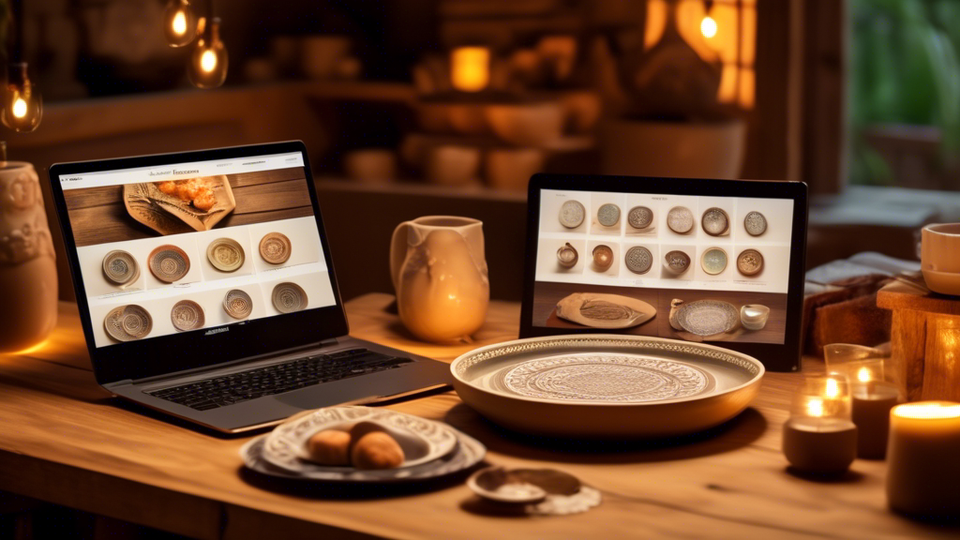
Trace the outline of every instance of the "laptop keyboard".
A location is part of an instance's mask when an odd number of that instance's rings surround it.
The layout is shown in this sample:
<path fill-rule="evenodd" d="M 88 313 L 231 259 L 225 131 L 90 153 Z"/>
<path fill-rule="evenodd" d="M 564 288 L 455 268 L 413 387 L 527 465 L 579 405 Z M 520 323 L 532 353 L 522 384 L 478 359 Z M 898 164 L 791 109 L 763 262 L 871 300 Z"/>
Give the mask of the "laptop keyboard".
<path fill-rule="evenodd" d="M 390 356 L 363 349 L 354 349 L 326 355 L 316 355 L 283 363 L 148 392 L 149 395 L 187 406 L 200 411 L 205 411 L 266 396 L 278 394 L 315 385 L 396 368 L 414 361 L 410 359 Z"/>

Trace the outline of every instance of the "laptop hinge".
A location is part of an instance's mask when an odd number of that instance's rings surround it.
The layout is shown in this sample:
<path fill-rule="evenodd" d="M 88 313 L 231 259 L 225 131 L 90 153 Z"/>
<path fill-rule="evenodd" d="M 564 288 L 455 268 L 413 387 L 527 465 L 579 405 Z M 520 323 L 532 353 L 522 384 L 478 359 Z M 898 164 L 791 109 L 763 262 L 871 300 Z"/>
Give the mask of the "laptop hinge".
<path fill-rule="evenodd" d="M 131 379 L 125 379 L 123 380 L 116 381 L 109 383 L 103 385 L 104 388 L 109 388 L 113 387 L 126 385 L 133 384 L 134 381 Z"/>

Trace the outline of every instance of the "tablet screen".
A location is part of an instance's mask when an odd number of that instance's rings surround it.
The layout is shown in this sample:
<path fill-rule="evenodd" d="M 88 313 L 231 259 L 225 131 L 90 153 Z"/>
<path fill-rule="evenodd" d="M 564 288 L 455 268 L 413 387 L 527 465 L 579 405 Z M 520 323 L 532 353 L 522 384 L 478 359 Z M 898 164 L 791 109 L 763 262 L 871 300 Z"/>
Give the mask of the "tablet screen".
<path fill-rule="evenodd" d="M 794 219 L 794 200 L 786 198 L 680 195 L 675 194 L 542 189 L 539 193 L 539 218 L 531 326 L 558 331 L 591 330 L 723 343 L 785 344 L 787 333 L 787 312 Z"/>

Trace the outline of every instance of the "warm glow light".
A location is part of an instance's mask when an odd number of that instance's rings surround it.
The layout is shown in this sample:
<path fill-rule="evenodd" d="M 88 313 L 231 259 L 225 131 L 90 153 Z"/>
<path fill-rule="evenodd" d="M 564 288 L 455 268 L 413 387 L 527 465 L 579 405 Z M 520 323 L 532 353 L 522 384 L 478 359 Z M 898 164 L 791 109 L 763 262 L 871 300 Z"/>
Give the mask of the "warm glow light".
<path fill-rule="evenodd" d="M 709 39 L 715 37 L 718 29 L 716 21 L 711 17 L 707 16 L 702 19 L 700 27 L 701 32 L 704 37 Z"/>
<path fill-rule="evenodd" d="M 826 381 L 825 393 L 826 397 L 832 399 L 836 399 L 840 394 L 840 388 L 837 380 L 831 378 Z"/>
<path fill-rule="evenodd" d="M 187 25 L 186 16 L 183 11 L 178 11 L 174 17 L 172 24 L 172 29 L 175 34 L 182 36 L 187 30 Z"/>
<path fill-rule="evenodd" d="M 13 353 L 11 354 L 18 355 L 27 355 L 38 351 L 44 348 L 48 344 L 49 340 L 45 340 L 37 344 L 26 349 Z"/>
<path fill-rule="evenodd" d="M 217 57 L 215 53 L 211 50 L 207 50 L 202 53 L 200 60 L 200 66 L 203 71 L 208 73 L 212 72 L 216 69 L 217 65 Z"/>
<path fill-rule="evenodd" d="M 859 381 L 864 383 L 868 382 L 872 379 L 872 375 L 870 370 L 866 367 L 861 367 L 858 372 L 857 377 Z"/>
<path fill-rule="evenodd" d="M 455 89 L 466 92 L 477 92 L 486 88 L 489 83 L 490 59 L 490 50 L 484 47 L 460 47 L 451 52 L 451 81 Z"/>
<path fill-rule="evenodd" d="M 12 114 L 17 118 L 23 118 L 27 113 L 28 108 L 26 101 L 19 97 L 18 97 L 15 102 L 12 108 Z"/>
<path fill-rule="evenodd" d="M 806 411 L 808 416 L 815 417 L 822 417 L 824 414 L 824 407 L 823 400 L 819 399 L 812 399 L 806 403 Z"/>
<path fill-rule="evenodd" d="M 896 406 L 893 409 L 893 415 L 903 418 L 922 419 L 941 419 L 960 418 L 960 403 L 944 402 L 919 402 Z"/>

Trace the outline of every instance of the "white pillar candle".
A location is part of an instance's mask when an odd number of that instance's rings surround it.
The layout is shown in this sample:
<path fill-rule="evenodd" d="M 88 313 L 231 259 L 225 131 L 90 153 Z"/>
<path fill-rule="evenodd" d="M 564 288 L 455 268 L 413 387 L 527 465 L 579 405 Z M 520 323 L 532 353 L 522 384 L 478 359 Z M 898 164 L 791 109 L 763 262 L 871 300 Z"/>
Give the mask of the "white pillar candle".
<path fill-rule="evenodd" d="M 929 517 L 946 518 L 960 518 L 960 403 L 937 401 L 901 404 L 892 409 L 890 419 L 890 434 L 887 454 L 888 468 L 886 483 L 888 503 L 892 509 L 906 514 Z"/>

